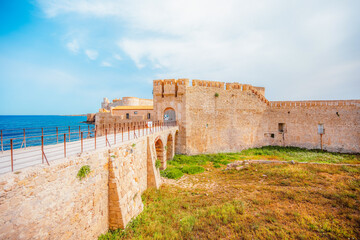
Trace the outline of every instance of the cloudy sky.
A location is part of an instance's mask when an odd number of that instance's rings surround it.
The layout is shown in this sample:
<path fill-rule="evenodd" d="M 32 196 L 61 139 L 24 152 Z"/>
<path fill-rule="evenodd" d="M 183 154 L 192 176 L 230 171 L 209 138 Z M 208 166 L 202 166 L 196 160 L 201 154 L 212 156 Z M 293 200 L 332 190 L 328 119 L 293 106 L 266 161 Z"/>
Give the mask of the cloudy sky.
<path fill-rule="evenodd" d="M 184 78 L 243 83 L 266 87 L 266 97 L 270 100 L 303 100 L 360 99 L 360 0 L 300 0 L 261 0 L 253 1 L 231 0 L 154 0 L 150 1 L 128 0 L 31 0 L 0 0 L 0 114 L 70 114 L 96 112 L 103 97 L 114 98 L 129 96 L 152 98 L 152 80 L 166 78 Z"/>

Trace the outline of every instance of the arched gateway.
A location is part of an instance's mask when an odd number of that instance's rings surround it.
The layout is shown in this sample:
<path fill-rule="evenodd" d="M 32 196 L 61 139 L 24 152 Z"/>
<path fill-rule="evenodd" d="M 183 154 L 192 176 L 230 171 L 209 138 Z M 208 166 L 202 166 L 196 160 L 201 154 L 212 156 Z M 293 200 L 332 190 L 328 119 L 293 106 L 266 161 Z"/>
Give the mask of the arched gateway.
<path fill-rule="evenodd" d="M 164 111 L 164 117 L 163 115 L 164 121 L 165 122 L 172 122 L 176 121 L 176 114 L 174 109 L 172 108 L 166 108 Z"/>

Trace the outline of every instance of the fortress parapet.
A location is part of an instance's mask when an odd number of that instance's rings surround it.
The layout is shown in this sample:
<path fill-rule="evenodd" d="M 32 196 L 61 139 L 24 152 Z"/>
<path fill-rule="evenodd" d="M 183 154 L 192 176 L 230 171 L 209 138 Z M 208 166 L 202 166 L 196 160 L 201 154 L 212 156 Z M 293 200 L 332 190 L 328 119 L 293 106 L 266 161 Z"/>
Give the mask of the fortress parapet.
<path fill-rule="evenodd" d="M 242 91 L 247 91 L 252 93 L 260 99 L 263 103 L 269 104 L 269 101 L 264 97 L 265 91 L 265 87 L 257 87 L 247 84 L 234 83 L 230 83 L 193 79 L 192 82 L 192 87 L 199 87 L 216 88 L 230 90 L 236 89 Z M 153 90 L 154 96 L 160 96 L 162 97 L 167 96 L 176 96 L 185 94 L 185 90 L 189 85 L 189 79 L 166 79 L 162 80 L 153 80 Z"/>
<path fill-rule="evenodd" d="M 163 80 L 164 86 L 164 93 L 163 93 L 165 96 L 174 95 L 176 94 L 176 80 L 174 79 L 165 79 Z"/>
<path fill-rule="evenodd" d="M 225 83 L 223 82 L 210 81 L 198 80 L 194 79 L 193 81 L 192 79 L 192 86 L 196 86 L 211 87 L 219 88 L 224 89 L 224 87 Z"/>
<path fill-rule="evenodd" d="M 189 79 L 183 78 L 182 79 L 178 79 L 176 82 L 177 90 L 177 95 L 181 95 L 185 94 L 185 90 L 188 85 L 189 87 Z"/>
<path fill-rule="evenodd" d="M 189 84 L 189 79 L 187 79 L 183 78 L 184 79 L 174 79 L 154 80 L 153 83 L 153 91 L 155 96 L 163 96 L 161 97 L 168 96 L 174 96 L 183 95 L 185 92 L 185 88 L 190 85 Z"/>
<path fill-rule="evenodd" d="M 322 106 L 320 107 L 329 106 L 355 106 L 360 107 L 360 100 L 327 100 L 323 101 L 271 101 L 270 103 L 270 107 L 275 108 L 288 108 L 313 107 L 317 107 Z"/>
<path fill-rule="evenodd" d="M 265 95 L 265 88 L 263 87 L 256 87 L 248 84 L 232 83 L 226 83 L 226 90 L 237 89 L 241 91 L 249 91 L 256 95 L 261 101 L 267 104 L 269 104 L 269 101 L 265 98 L 264 93 Z"/>

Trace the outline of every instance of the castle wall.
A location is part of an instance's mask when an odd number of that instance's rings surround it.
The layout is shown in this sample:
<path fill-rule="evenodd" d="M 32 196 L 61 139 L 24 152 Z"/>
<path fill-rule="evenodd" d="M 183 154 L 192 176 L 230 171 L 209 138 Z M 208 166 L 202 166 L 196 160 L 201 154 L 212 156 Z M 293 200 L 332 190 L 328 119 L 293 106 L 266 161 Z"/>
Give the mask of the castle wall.
<path fill-rule="evenodd" d="M 264 121 L 263 130 L 266 140 L 263 144 L 266 145 L 295 146 L 313 149 L 320 149 L 320 134 L 318 134 L 318 124 L 323 124 L 326 133 L 322 135 L 323 149 L 330 151 L 341 152 L 360 152 L 360 100 L 340 100 L 336 101 L 303 101 L 271 102 L 269 107 L 264 115 Z M 285 123 L 285 133 L 279 132 L 278 123 Z M 274 138 L 271 138 L 271 134 L 274 134 Z"/>
<path fill-rule="evenodd" d="M 265 88 L 252 86 L 247 84 L 215 82 L 211 81 L 193 80 L 190 87 L 188 78 L 182 85 L 183 79 L 154 80 L 154 110 L 158 119 L 162 119 L 165 109 L 170 108 L 175 110 L 180 130 L 179 134 L 180 146 L 178 153 L 194 155 L 193 154 L 240 151 L 247 148 L 270 145 L 289 146 L 296 146 L 308 148 L 320 148 L 320 136 L 318 132 L 318 124 L 323 124 L 326 133 L 322 135 L 323 148 L 330 151 L 349 152 L 360 152 L 360 131 L 359 100 L 279 102 L 269 102 L 265 97 Z M 284 132 L 279 132 L 279 123 L 284 123 Z"/>
<path fill-rule="evenodd" d="M 207 81 L 201 81 L 197 80 L 192 87 L 188 87 L 186 91 L 186 118 L 188 123 L 187 127 L 186 144 L 186 153 L 191 155 L 205 153 L 230 152 L 240 151 L 246 148 L 258 146 L 258 141 L 261 136 L 257 135 L 257 131 L 261 126 L 262 117 L 267 107 L 266 99 L 260 99 L 259 95 L 255 94 L 249 85 L 243 88 L 232 84 L 226 85 L 226 89 L 224 89 L 224 83 L 218 83 L 212 84 Z"/>
<path fill-rule="evenodd" d="M 189 123 L 186 118 L 186 91 L 189 85 L 189 79 L 167 79 L 163 80 L 154 80 L 153 93 L 154 104 L 155 120 L 163 120 L 164 112 L 168 109 L 173 109 L 176 114 L 176 120 L 179 127 L 179 131 L 177 141 L 176 153 L 181 154 L 185 154 L 186 150 L 187 126 Z"/>

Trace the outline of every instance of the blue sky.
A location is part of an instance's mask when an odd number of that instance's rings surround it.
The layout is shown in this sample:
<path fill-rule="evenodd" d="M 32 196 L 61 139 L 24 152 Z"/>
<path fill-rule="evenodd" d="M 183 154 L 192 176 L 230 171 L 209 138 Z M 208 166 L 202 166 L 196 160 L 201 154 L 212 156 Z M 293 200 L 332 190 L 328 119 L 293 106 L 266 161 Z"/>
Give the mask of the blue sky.
<path fill-rule="evenodd" d="M 0 0 L 0 114 L 71 114 L 97 112 L 103 97 L 111 99 L 126 96 L 152 98 L 152 80 L 164 78 L 184 78 L 245 83 L 266 87 L 266 97 L 270 100 L 305 100 L 360 99 L 360 14 L 360 0 L 339 1 L 325 0 L 314 1 L 306 0 L 302 1 L 268 0 L 251 1 L 231 0 L 226 1 L 210 0 L 185 0 L 181 1 L 163 0 L 145 1 L 131 0 L 127 1 L 113 0 L 60 0 Z"/>

